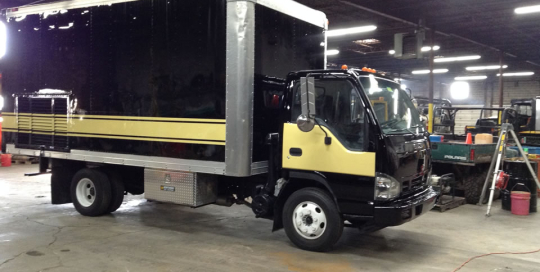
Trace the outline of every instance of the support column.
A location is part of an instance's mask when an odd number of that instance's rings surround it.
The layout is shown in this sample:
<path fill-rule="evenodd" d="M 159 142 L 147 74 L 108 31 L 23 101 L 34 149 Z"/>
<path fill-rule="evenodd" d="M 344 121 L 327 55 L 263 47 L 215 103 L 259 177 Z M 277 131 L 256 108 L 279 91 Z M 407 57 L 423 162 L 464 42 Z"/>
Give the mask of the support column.
<path fill-rule="evenodd" d="M 499 80 L 499 107 L 502 107 L 503 105 L 504 90 L 503 77 L 503 59 L 504 55 L 503 51 L 500 51 L 500 57 Z"/>
<path fill-rule="evenodd" d="M 434 49 L 433 51 L 434 43 L 434 38 L 435 32 L 432 27 L 430 34 L 430 41 L 431 47 L 429 59 L 429 71 L 430 69 L 429 78 L 429 87 L 428 91 L 429 95 L 428 114 L 428 129 L 429 133 L 433 133 L 434 117 L 433 105 L 434 91 L 434 72 L 433 74 L 434 66 Z"/>

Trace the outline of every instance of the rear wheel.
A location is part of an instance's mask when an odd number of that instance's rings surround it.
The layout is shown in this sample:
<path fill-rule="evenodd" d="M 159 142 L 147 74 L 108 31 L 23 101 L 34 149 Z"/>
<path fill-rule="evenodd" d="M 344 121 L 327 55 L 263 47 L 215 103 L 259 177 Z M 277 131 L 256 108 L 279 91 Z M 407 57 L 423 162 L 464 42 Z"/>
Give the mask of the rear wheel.
<path fill-rule="evenodd" d="M 120 175 L 119 174 L 115 172 L 116 173 L 110 173 L 109 177 L 111 188 L 111 199 L 109 207 L 107 211 L 107 212 L 111 213 L 116 211 L 121 205 L 124 199 L 125 187 L 122 180 Z"/>
<path fill-rule="evenodd" d="M 285 231 L 290 240 L 297 246 L 302 249 L 313 251 L 326 251 L 331 250 L 334 245 L 340 238 L 343 230 L 343 222 L 336 205 L 330 196 L 323 190 L 316 188 L 305 188 L 295 192 L 287 199 L 283 211 L 283 223 Z"/>
<path fill-rule="evenodd" d="M 111 202 L 111 186 L 107 175 L 98 170 L 85 168 L 76 173 L 72 180 L 71 189 L 71 196 L 76 210 L 81 214 L 87 216 L 99 216 L 107 213 Z"/>

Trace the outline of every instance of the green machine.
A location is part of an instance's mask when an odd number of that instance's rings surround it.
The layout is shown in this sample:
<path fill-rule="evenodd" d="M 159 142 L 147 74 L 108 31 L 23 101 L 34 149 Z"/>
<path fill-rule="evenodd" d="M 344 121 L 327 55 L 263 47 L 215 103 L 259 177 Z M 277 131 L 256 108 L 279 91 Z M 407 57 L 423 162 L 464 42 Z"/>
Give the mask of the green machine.
<path fill-rule="evenodd" d="M 475 204 L 479 202 L 483 187 L 485 181 L 489 171 L 489 167 L 496 149 L 496 143 L 502 121 L 514 120 L 515 115 L 515 111 L 511 109 L 499 108 L 467 107 L 441 107 L 439 110 L 446 112 L 447 119 L 434 124 L 435 131 L 451 131 L 447 133 L 436 132 L 437 135 L 444 136 L 444 140 L 440 142 L 432 142 L 432 150 L 433 168 L 434 174 L 440 175 L 448 173 L 454 173 L 456 180 L 456 189 L 462 192 L 468 204 Z M 466 126 L 464 134 L 455 134 L 455 127 L 456 114 L 463 110 L 474 111 L 479 111 L 479 117 L 474 126 Z M 490 144 L 467 144 L 465 140 L 468 132 L 473 136 L 480 133 L 490 133 L 494 135 L 494 143 Z M 506 155 L 512 156 L 514 152 L 509 150 Z M 439 127 L 443 127 L 446 129 L 435 129 Z"/>

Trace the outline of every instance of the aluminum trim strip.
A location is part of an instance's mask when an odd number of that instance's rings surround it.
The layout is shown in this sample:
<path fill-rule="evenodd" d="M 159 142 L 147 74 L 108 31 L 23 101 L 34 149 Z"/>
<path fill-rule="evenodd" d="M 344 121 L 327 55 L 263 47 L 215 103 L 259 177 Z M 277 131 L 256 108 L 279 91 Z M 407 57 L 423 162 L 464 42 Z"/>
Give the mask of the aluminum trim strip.
<path fill-rule="evenodd" d="M 9 18 L 42 13 L 46 12 L 50 12 L 62 10 L 67 10 L 81 8 L 97 6 L 104 5 L 110 5 L 119 3 L 139 1 L 140 0 L 73 0 L 69 1 L 63 1 L 51 3 L 32 5 L 18 7 L 12 8 L 7 9 L 6 16 L 9 20 Z M 19 9 L 16 11 L 10 11 L 14 9 Z"/>
<path fill-rule="evenodd" d="M 260 162 L 255 162 L 251 164 L 251 174 L 254 175 L 266 173 L 268 172 L 268 161 L 264 161 Z"/>
<path fill-rule="evenodd" d="M 535 99 L 536 100 L 535 103 L 536 104 L 535 111 L 535 129 L 533 130 L 540 130 L 540 97 L 537 96 Z"/>
<path fill-rule="evenodd" d="M 195 160 L 176 159 L 172 158 L 156 157 L 111 153 L 77 150 L 71 150 L 71 153 L 58 152 L 54 151 L 45 151 L 43 156 L 51 158 L 73 160 L 90 162 L 143 167 L 161 169 L 184 171 L 212 174 L 224 175 L 225 171 L 225 163 L 221 162 L 214 162 Z M 40 157 L 40 150 L 22 149 L 17 148 L 12 144 L 6 144 L 6 150 L 8 154 L 21 155 Z"/>
<path fill-rule="evenodd" d="M 328 29 L 328 21 L 325 13 L 311 8 L 297 2 L 290 0 L 244 0 L 265 6 L 272 9 L 303 21 L 307 22 L 325 29 Z M 230 2 L 235 2 L 240 0 L 227 0 Z"/>
<path fill-rule="evenodd" d="M 250 176 L 251 172 L 252 154 L 253 99 L 254 95 L 254 66 L 255 50 L 254 46 L 255 34 L 255 3 L 247 1 L 227 2 L 227 48 L 226 57 L 227 61 L 226 100 L 226 149 L 225 153 L 226 175 L 231 176 Z"/>

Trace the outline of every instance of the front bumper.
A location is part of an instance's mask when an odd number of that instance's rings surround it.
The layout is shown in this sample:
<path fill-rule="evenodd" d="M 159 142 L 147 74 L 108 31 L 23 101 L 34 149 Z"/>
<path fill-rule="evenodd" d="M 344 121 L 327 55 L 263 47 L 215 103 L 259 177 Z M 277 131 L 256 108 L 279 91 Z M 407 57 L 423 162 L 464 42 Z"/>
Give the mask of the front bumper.
<path fill-rule="evenodd" d="M 390 226 L 397 226 L 412 220 L 429 211 L 434 207 L 438 194 L 431 186 L 426 189 L 416 194 L 404 199 L 400 199 L 387 203 L 375 206 L 374 217 L 373 217 L 375 225 L 383 227 Z"/>

